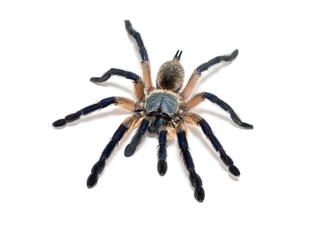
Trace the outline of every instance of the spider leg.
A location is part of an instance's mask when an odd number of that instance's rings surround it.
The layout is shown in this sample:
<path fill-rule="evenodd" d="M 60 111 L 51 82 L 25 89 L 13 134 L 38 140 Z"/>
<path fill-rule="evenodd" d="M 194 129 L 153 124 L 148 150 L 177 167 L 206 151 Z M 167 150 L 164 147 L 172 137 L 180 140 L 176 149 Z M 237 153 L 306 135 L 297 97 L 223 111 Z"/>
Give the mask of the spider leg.
<path fill-rule="evenodd" d="M 130 79 L 133 80 L 135 92 L 136 97 L 139 99 L 143 99 L 145 96 L 144 89 L 144 85 L 142 79 L 136 74 L 135 73 L 119 69 L 113 68 L 112 68 L 106 72 L 102 77 L 92 77 L 90 80 L 91 82 L 98 83 L 106 81 L 112 76 L 115 75 L 125 77 L 126 79 Z"/>
<path fill-rule="evenodd" d="M 238 51 L 236 48 L 230 55 L 220 56 L 216 57 L 205 63 L 196 68 L 190 78 L 184 89 L 181 91 L 181 95 L 183 99 L 187 99 L 194 90 L 201 75 L 201 72 L 205 71 L 210 67 L 213 65 L 220 63 L 222 61 L 226 61 L 228 62 L 233 60 L 237 57 L 238 53 Z"/>
<path fill-rule="evenodd" d="M 207 99 L 221 107 L 224 110 L 229 113 L 230 113 L 231 118 L 235 124 L 247 129 L 253 129 L 253 125 L 243 122 L 241 120 L 231 107 L 225 102 L 220 99 L 216 96 L 212 94 L 207 92 L 203 92 L 196 95 L 188 101 L 187 101 L 185 105 L 185 109 L 188 111 L 193 108 L 206 99 Z"/>
<path fill-rule="evenodd" d="M 120 97 L 110 97 L 104 99 L 97 103 L 86 107 L 74 113 L 68 115 L 63 119 L 59 119 L 51 124 L 55 127 L 61 127 L 67 124 L 79 119 L 82 115 L 86 115 L 99 109 L 105 108 L 109 105 L 114 104 L 128 110 L 133 111 L 135 108 L 135 104 L 133 101 L 126 98 Z"/>
<path fill-rule="evenodd" d="M 166 129 L 162 129 L 159 134 L 159 138 L 158 153 L 158 163 L 157 167 L 158 173 L 162 176 L 164 176 L 166 174 L 167 170 L 167 164 L 166 160 L 167 156 L 167 151 L 166 149 L 167 145 L 166 146 L 167 140 L 167 131 Z"/>
<path fill-rule="evenodd" d="M 148 132 L 151 133 L 157 133 L 158 124 L 160 119 L 160 117 L 158 116 L 151 116 L 151 122 L 148 128 Z"/>
<path fill-rule="evenodd" d="M 184 117 L 183 117 L 186 122 L 191 124 L 200 126 L 205 135 L 208 137 L 216 151 L 220 153 L 220 157 L 223 162 L 228 168 L 230 173 L 235 176 L 240 176 L 240 172 L 238 168 L 234 165 L 233 161 L 226 153 L 219 141 L 213 133 L 210 126 L 209 125 L 200 115 L 193 113 L 186 113 Z"/>
<path fill-rule="evenodd" d="M 134 154 L 135 151 L 137 146 L 139 145 L 143 136 L 146 132 L 149 124 L 149 120 L 145 119 L 143 119 L 139 127 L 137 132 L 132 139 L 130 145 L 129 143 L 125 149 L 124 154 L 127 158 L 128 157 Z"/>
<path fill-rule="evenodd" d="M 154 88 L 151 77 L 151 73 L 150 62 L 148 56 L 147 51 L 145 47 L 142 39 L 140 33 L 133 29 L 131 22 L 129 20 L 125 20 L 125 26 L 127 31 L 136 41 L 139 48 L 140 56 L 141 54 L 142 61 L 141 66 L 142 64 L 143 79 L 145 88 L 148 93 L 154 89 Z"/>
<path fill-rule="evenodd" d="M 139 118 L 135 116 L 131 116 L 126 119 L 119 127 L 114 134 L 112 138 L 103 151 L 100 158 L 98 162 L 95 163 L 91 170 L 91 174 L 89 176 L 87 180 L 87 188 L 91 188 L 96 185 L 97 181 L 98 181 L 98 177 L 104 169 L 107 158 L 108 159 L 112 152 L 115 147 L 122 138 L 125 133 L 133 126 L 136 120 Z"/>
<path fill-rule="evenodd" d="M 186 135 L 187 128 L 185 124 L 182 121 L 177 128 L 177 135 L 179 144 L 185 165 L 189 173 L 189 178 L 191 183 L 195 190 L 194 191 L 194 195 L 197 201 L 201 202 L 205 199 L 205 194 L 204 190 L 202 186 L 202 181 L 200 177 L 195 171 L 193 160 L 190 153 L 187 140 Z M 184 124 L 184 128 L 182 125 Z"/>

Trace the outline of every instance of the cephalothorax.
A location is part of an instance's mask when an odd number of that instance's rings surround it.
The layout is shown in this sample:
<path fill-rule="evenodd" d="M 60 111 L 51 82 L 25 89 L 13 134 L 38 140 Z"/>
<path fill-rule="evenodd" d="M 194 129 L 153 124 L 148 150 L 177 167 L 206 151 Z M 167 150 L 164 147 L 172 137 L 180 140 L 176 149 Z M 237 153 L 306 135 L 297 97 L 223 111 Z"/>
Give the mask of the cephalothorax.
<path fill-rule="evenodd" d="M 218 56 L 196 68 L 185 87 L 181 90 L 184 78 L 184 70 L 180 63 L 180 58 L 183 51 L 177 51 L 173 59 L 163 64 L 158 71 L 156 82 L 156 89 L 153 85 L 151 77 L 150 63 L 146 49 L 139 33 L 133 29 L 131 23 L 127 20 L 125 24 L 127 32 L 136 40 L 142 60 L 142 78 L 135 73 L 119 69 L 112 68 L 99 78 L 97 77 L 91 78 L 92 82 L 97 83 L 107 81 L 111 76 L 116 75 L 132 80 L 134 84 L 135 94 L 137 101 L 135 102 L 129 99 L 121 97 L 112 97 L 106 98 L 95 104 L 86 107 L 77 112 L 68 115 L 63 119 L 58 120 L 53 123 L 53 127 L 61 127 L 80 118 L 82 116 L 99 109 L 104 108 L 112 104 L 119 106 L 130 111 L 132 115 L 124 120 L 114 134 L 112 138 L 103 151 L 99 160 L 91 169 L 91 173 L 87 180 L 87 186 L 90 188 L 96 185 L 99 175 L 105 166 L 106 162 L 113 150 L 125 133 L 135 127 L 137 131 L 130 143 L 126 147 L 124 152 L 125 156 L 130 156 L 134 153 L 144 134 L 148 131 L 159 135 L 158 156 L 158 162 L 157 167 L 158 171 L 161 176 L 165 175 L 167 168 L 166 157 L 167 159 L 166 146 L 167 140 L 172 138 L 177 135 L 179 147 L 186 167 L 188 172 L 190 181 L 194 189 L 194 196 L 200 202 L 204 201 L 205 194 L 202 184 L 202 180 L 196 172 L 189 148 L 187 140 L 188 125 L 193 125 L 200 126 L 205 135 L 208 137 L 216 151 L 220 154 L 220 158 L 227 167 L 232 175 L 238 177 L 240 172 L 213 133 L 208 123 L 199 115 L 189 111 L 206 99 L 216 104 L 229 113 L 231 118 L 235 124 L 247 129 L 253 129 L 252 125 L 242 122 L 231 107 L 226 103 L 213 94 L 207 92 L 203 92 L 190 97 L 200 77 L 202 72 L 207 70 L 212 65 L 225 61 L 232 61 L 238 56 L 238 50 L 233 51 L 230 55 Z"/>

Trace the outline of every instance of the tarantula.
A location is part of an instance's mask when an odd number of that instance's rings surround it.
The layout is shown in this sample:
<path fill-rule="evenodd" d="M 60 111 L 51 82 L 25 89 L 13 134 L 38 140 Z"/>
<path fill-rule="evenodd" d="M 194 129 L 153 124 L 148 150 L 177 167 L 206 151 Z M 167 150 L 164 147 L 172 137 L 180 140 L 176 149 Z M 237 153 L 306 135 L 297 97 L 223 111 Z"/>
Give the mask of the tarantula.
<path fill-rule="evenodd" d="M 161 65 L 157 75 L 156 88 L 152 84 L 150 63 L 147 52 L 139 32 L 133 29 L 130 21 L 126 20 L 125 25 L 127 31 L 135 40 L 138 46 L 142 61 L 142 78 L 135 73 L 119 69 L 112 68 L 101 77 L 94 77 L 90 79 L 93 83 L 98 83 L 106 81 L 112 76 L 117 75 L 133 81 L 137 102 L 121 97 L 112 97 L 106 98 L 95 104 L 86 107 L 77 112 L 68 115 L 63 119 L 55 121 L 52 125 L 55 127 L 61 127 L 69 123 L 79 119 L 82 115 L 86 115 L 96 110 L 104 108 L 112 104 L 119 106 L 130 111 L 132 115 L 123 121 L 102 153 L 99 161 L 95 163 L 87 180 L 87 187 L 91 188 L 96 185 L 99 176 L 103 170 L 107 160 L 115 147 L 127 131 L 131 130 L 133 127 L 137 127 L 137 132 L 125 149 L 124 155 L 128 157 L 132 155 L 140 143 L 143 136 L 146 132 L 155 133 L 159 135 L 158 155 L 158 163 L 157 167 L 158 171 L 161 176 L 165 175 L 167 168 L 167 164 L 166 160 L 167 156 L 166 147 L 167 139 L 172 139 L 177 134 L 179 147 L 187 170 L 189 174 L 189 178 L 194 190 L 194 195 L 197 201 L 201 202 L 205 199 L 205 194 L 200 176 L 196 173 L 193 161 L 189 149 L 187 138 L 188 129 L 187 124 L 200 126 L 203 132 L 208 138 L 231 174 L 238 177 L 240 172 L 213 133 L 208 123 L 199 115 L 190 111 L 200 103 L 206 99 L 216 104 L 229 113 L 234 123 L 246 129 L 253 129 L 252 125 L 242 122 L 232 108 L 226 103 L 213 94 L 206 92 L 199 93 L 190 98 L 191 94 L 195 88 L 202 72 L 207 70 L 210 67 L 223 61 L 229 62 L 235 59 L 238 54 L 238 50 L 233 51 L 230 55 L 218 56 L 199 66 L 194 71 L 185 87 L 180 91 L 184 78 L 184 70 L 180 62 L 182 51 L 177 51 L 173 59 Z"/>

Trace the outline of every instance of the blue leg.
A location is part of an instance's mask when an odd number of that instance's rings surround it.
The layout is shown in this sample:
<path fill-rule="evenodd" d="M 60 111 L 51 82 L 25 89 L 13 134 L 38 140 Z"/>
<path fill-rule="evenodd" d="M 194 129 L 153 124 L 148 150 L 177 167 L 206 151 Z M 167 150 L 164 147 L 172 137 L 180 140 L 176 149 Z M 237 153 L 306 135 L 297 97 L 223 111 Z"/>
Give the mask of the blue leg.
<path fill-rule="evenodd" d="M 112 138 L 103 151 L 100 158 L 98 162 L 95 163 L 91 170 L 91 174 L 89 176 L 87 180 L 87 184 L 88 188 L 91 188 L 97 184 L 99 174 L 103 171 L 107 159 L 108 159 L 112 152 L 115 147 L 122 138 L 123 136 L 132 125 L 132 120 L 133 122 L 135 118 L 129 118 L 121 124 L 114 134 Z"/>
<path fill-rule="evenodd" d="M 166 151 L 167 144 L 166 146 L 167 140 L 167 130 L 161 130 L 159 134 L 159 138 L 158 155 L 158 162 L 157 169 L 160 175 L 163 176 L 166 174 L 167 170 L 167 164 L 166 160 L 167 156 L 167 149 Z"/>
<path fill-rule="evenodd" d="M 154 88 L 151 77 L 151 72 L 150 63 L 147 52 L 142 39 L 140 33 L 133 29 L 131 22 L 128 20 L 125 21 L 125 26 L 128 33 L 134 38 L 137 43 L 141 57 L 142 61 L 141 66 L 142 64 L 142 76 L 144 84 L 145 90 L 146 88 L 147 93 L 150 93 Z"/>
<path fill-rule="evenodd" d="M 189 175 L 190 181 L 195 190 L 194 191 L 194 195 L 197 201 L 201 202 L 205 199 L 205 194 L 204 190 L 202 186 L 202 181 L 200 177 L 195 171 L 194 163 L 189 150 L 188 143 L 186 137 L 186 133 L 185 131 L 181 129 L 177 129 L 177 135 L 179 144 L 185 165 L 189 173 Z"/>
<path fill-rule="evenodd" d="M 148 55 L 142 39 L 140 33 L 133 29 L 131 22 L 129 20 L 125 20 L 125 26 L 127 31 L 136 41 L 139 48 L 139 51 L 143 62 L 145 61 L 149 61 Z"/>
<path fill-rule="evenodd" d="M 199 72 L 200 73 L 204 71 L 208 70 L 208 68 L 223 61 L 228 61 L 226 62 L 232 61 L 236 58 L 238 54 L 238 50 L 236 48 L 230 55 L 220 56 L 216 57 L 205 63 L 200 65 L 201 66 L 197 67 L 195 71 Z"/>
<path fill-rule="evenodd" d="M 223 162 L 228 168 L 231 174 L 232 174 L 235 176 L 240 176 L 240 172 L 239 170 L 234 164 L 231 158 L 227 155 L 222 146 L 218 140 L 213 133 L 210 126 L 209 125 L 205 120 L 201 118 L 197 123 L 200 125 L 204 133 L 209 139 L 214 147 L 216 151 L 220 153 L 220 157 Z"/>
<path fill-rule="evenodd" d="M 111 104 L 116 103 L 117 103 L 117 99 L 114 97 L 110 97 L 100 101 L 99 103 L 88 106 L 75 113 L 67 115 L 64 119 L 60 119 L 52 123 L 54 124 L 51 124 L 55 127 L 61 127 L 67 124 L 79 119 L 82 115 L 86 115 L 90 113 L 99 109 L 104 108 Z"/>
<path fill-rule="evenodd" d="M 207 92 L 203 92 L 196 95 L 187 102 L 186 101 L 185 108 L 188 112 L 190 110 L 206 99 L 207 99 L 216 104 L 224 110 L 229 113 L 230 113 L 230 116 L 234 123 L 244 128 L 249 129 L 253 129 L 253 125 L 243 122 L 241 120 L 231 107 L 227 103 L 223 101 L 213 94 Z"/>
<path fill-rule="evenodd" d="M 234 60 L 237 56 L 238 54 L 238 50 L 234 50 L 230 55 L 220 56 L 216 57 L 205 63 L 197 67 L 194 71 L 188 82 L 180 94 L 183 99 L 188 99 L 194 90 L 201 75 L 201 72 L 208 70 L 208 68 L 212 66 L 213 65 L 220 63 L 222 61 L 230 61 Z"/>
<path fill-rule="evenodd" d="M 231 107 L 226 103 L 220 99 L 216 96 L 210 93 L 206 92 L 203 93 L 203 98 L 205 98 L 216 104 L 226 111 L 230 113 L 231 118 L 234 122 L 235 123 L 240 126 L 247 129 L 253 129 L 253 125 L 243 122 L 241 120 Z"/>
<path fill-rule="evenodd" d="M 141 81 L 141 79 L 137 74 L 127 71 L 119 69 L 113 68 L 112 68 L 106 72 L 102 77 L 92 77 L 90 80 L 90 81 L 95 82 L 102 82 L 107 81 L 110 77 L 114 75 L 119 76 L 126 77 L 124 78 L 132 80 L 135 82 Z"/>
<path fill-rule="evenodd" d="M 95 83 L 98 83 L 106 81 L 112 76 L 114 75 L 119 76 L 121 76 L 127 79 L 133 80 L 134 87 L 135 91 L 135 94 L 138 99 L 142 99 L 145 97 L 144 88 L 144 84 L 141 78 L 136 74 L 135 73 L 119 69 L 113 68 L 110 69 L 110 70 L 105 73 L 102 77 L 94 77 L 89 80 Z"/>
<path fill-rule="evenodd" d="M 131 156 L 135 152 L 136 148 L 139 144 L 140 143 L 143 136 L 147 130 L 149 122 L 147 119 L 143 119 L 139 128 L 138 129 L 137 133 L 135 135 L 132 139 L 130 145 L 129 143 L 125 149 L 124 155 L 127 157 Z"/>

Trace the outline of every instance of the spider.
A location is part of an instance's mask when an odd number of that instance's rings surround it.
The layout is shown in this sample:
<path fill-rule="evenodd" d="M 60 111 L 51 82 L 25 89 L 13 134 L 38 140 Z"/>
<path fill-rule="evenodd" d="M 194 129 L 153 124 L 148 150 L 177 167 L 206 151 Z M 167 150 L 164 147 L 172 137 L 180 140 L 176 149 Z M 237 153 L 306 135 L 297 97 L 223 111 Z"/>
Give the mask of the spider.
<path fill-rule="evenodd" d="M 98 83 L 106 81 L 113 76 L 120 76 L 133 81 L 137 102 L 123 97 L 112 97 L 106 98 L 95 104 L 86 107 L 74 113 L 68 115 L 64 118 L 53 122 L 53 127 L 60 127 L 77 120 L 82 116 L 90 113 L 96 110 L 101 109 L 113 104 L 129 111 L 133 114 L 124 120 L 113 135 L 113 136 L 103 151 L 98 162 L 95 163 L 87 180 L 87 187 L 91 188 L 95 186 L 98 180 L 98 177 L 104 169 L 106 162 L 115 147 L 125 134 L 128 131 L 135 127 L 137 131 L 131 141 L 126 147 L 124 153 L 126 157 L 133 155 L 142 138 L 147 131 L 151 133 L 156 133 L 159 137 L 157 171 L 163 177 L 167 171 L 167 164 L 166 160 L 167 156 L 166 146 L 168 140 L 173 139 L 177 134 L 178 143 L 189 177 L 190 182 L 194 190 L 194 195 L 197 201 L 201 202 L 205 199 L 205 194 L 200 176 L 196 172 L 187 139 L 188 128 L 187 125 L 193 125 L 200 126 L 202 130 L 212 144 L 214 148 L 220 155 L 222 162 L 227 166 L 230 173 L 236 177 L 240 176 L 240 172 L 213 133 L 211 128 L 207 122 L 199 115 L 190 111 L 195 107 L 206 99 L 218 105 L 229 114 L 234 123 L 246 129 L 253 129 L 252 125 L 242 122 L 238 116 L 230 106 L 213 94 L 207 92 L 203 92 L 190 97 L 200 77 L 202 72 L 208 70 L 208 68 L 223 61 L 228 62 L 232 61 L 238 56 L 238 50 L 233 51 L 230 55 L 218 56 L 203 64 L 196 68 L 187 83 L 185 87 L 181 90 L 184 78 L 184 70 L 180 62 L 182 51 L 177 51 L 173 59 L 161 65 L 158 72 L 156 82 L 156 89 L 153 85 L 151 77 L 151 70 L 150 63 L 147 52 L 140 34 L 132 26 L 130 21 L 126 19 L 125 24 L 127 32 L 135 39 L 141 56 L 142 78 L 135 73 L 115 68 L 112 68 L 101 77 L 94 77 L 90 79 L 91 82 Z"/>

